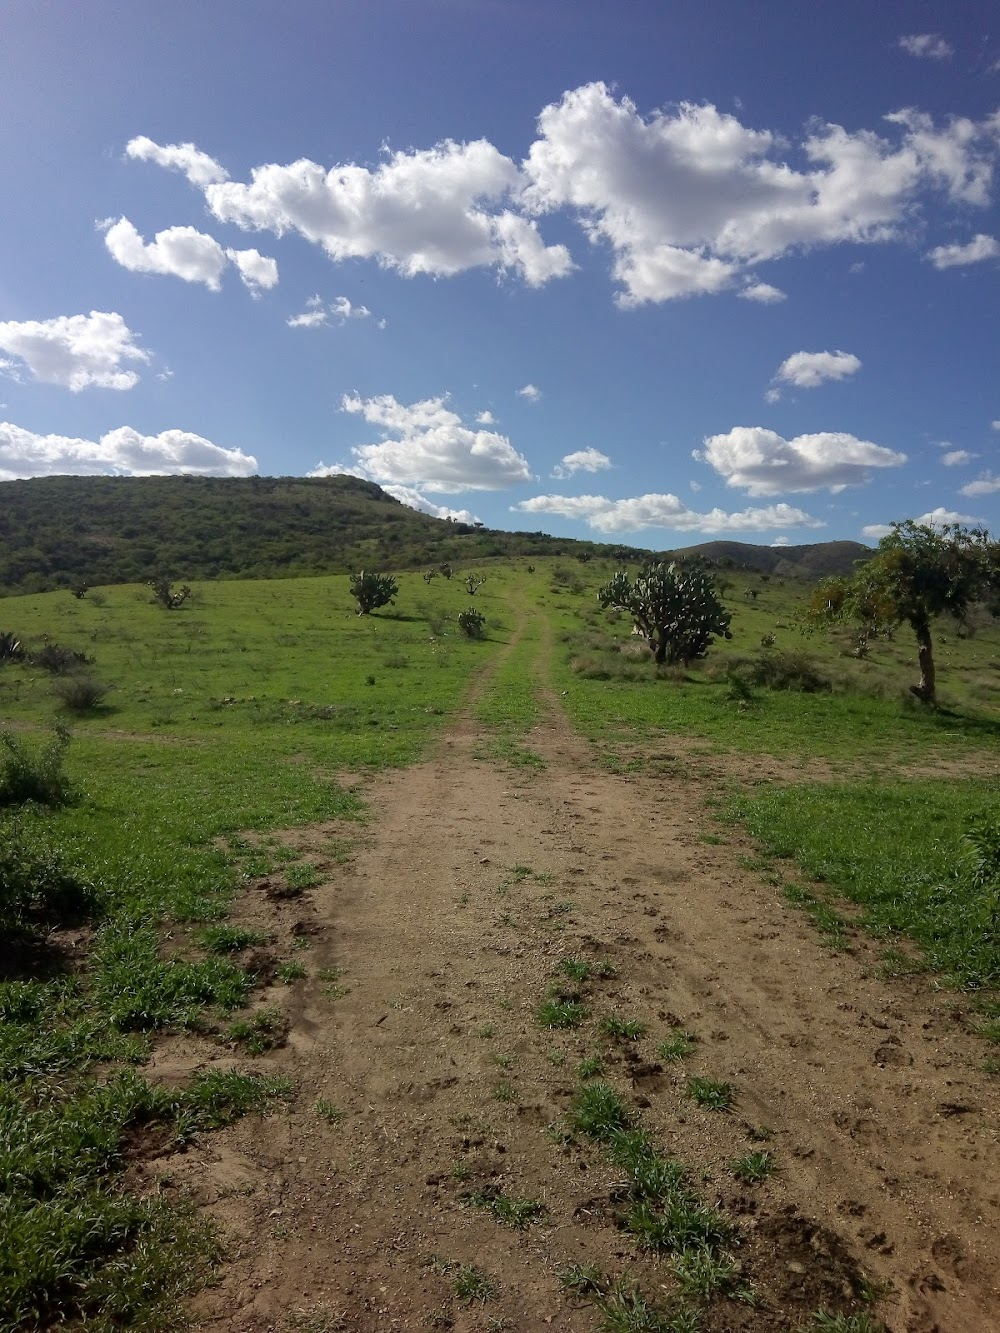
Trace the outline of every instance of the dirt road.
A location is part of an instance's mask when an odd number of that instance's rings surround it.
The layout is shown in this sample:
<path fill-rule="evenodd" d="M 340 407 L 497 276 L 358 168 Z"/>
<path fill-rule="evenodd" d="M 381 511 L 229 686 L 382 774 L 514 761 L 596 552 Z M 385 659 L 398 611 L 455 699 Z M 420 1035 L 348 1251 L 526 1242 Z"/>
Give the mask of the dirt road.
<path fill-rule="evenodd" d="M 739 1224 L 739 1280 L 753 1300 L 717 1299 L 702 1310 L 703 1330 L 811 1327 L 812 1312 L 863 1310 L 859 1297 L 884 1289 L 871 1315 L 899 1333 L 977 1333 L 1000 1328 L 1000 1182 L 997 1090 L 977 1067 L 984 1052 L 954 1016 L 955 997 L 923 980 L 880 981 L 875 974 L 876 951 L 861 940 L 852 954 L 832 953 L 775 889 L 740 868 L 741 834 L 711 823 L 699 781 L 616 776 L 600 768 L 543 687 L 544 719 L 524 741 L 545 765 L 513 770 L 487 757 L 488 735 L 468 710 L 442 738 L 427 763 L 379 778 L 366 793 L 374 816 L 343 865 L 330 856 L 331 827 L 297 832 L 325 882 L 295 902 L 252 891 L 235 915 L 309 938 L 307 979 L 270 989 L 261 1003 L 283 1005 L 292 1021 L 287 1044 L 256 1063 L 292 1075 L 298 1090 L 290 1111 L 233 1126 L 186 1155 L 144 1165 L 149 1184 L 194 1196 L 231 1239 L 219 1283 L 195 1304 L 201 1328 L 239 1333 L 279 1330 L 596 1330 L 600 1321 L 588 1299 L 568 1293 L 558 1275 L 576 1263 L 631 1277 L 666 1310 L 676 1286 L 668 1260 L 644 1254 L 617 1224 L 620 1175 L 595 1147 L 564 1132 L 581 1060 L 599 1055 L 608 1080 L 631 1098 L 655 1142 L 687 1164 L 700 1193 Z M 589 1017 L 579 1029 L 545 1030 L 535 1015 L 565 958 L 612 963 L 615 974 L 580 984 Z M 686 1092 L 692 1074 L 730 1083 L 736 1098 L 728 1112 L 702 1108 Z M 759 1185 L 740 1184 L 729 1164 L 766 1149 L 779 1169 Z M 487 1205 L 498 1197 L 541 1205 L 523 1229 L 503 1224 Z M 667 1062 L 655 1049 L 680 1028 L 699 1038 L 687 1059 Z M 602 1034 L 599 1021 L 611 1016 L 643 1023 L 639 1039 Z M 184 1052 L 164 1051 L 164 1070 Z"/>

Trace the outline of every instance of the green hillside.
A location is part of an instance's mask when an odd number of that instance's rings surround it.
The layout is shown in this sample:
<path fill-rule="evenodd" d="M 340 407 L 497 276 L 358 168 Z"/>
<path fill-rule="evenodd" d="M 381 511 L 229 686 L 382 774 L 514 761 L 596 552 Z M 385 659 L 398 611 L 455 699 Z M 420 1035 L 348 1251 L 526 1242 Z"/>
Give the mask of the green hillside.
<path fill-rule="evenodd" d="M 184 476 L 133 478 L 91 476 L 41 478 L 0 483 L 0 594 L 48 591 L 83 580 L 92 586 L 141 582 L 161 573 L 173 579 L 271 578 L 346 572 L 369 566 L 403 571 L 446 561 L 464 565 L 492 557 L 601 556 L 632 563 L 651 555 L 650 549 L 553 537 L 540 532 L 506 532 L 434 518 L 403 505 L 374 484 L 348 475 L 323 478 L 213 478 Z M 847 542 L 778 548 L 715 541 L 689 550 L 727 566 L 813 579 L 824 574 L 845 572 L 868 548 Z"/>

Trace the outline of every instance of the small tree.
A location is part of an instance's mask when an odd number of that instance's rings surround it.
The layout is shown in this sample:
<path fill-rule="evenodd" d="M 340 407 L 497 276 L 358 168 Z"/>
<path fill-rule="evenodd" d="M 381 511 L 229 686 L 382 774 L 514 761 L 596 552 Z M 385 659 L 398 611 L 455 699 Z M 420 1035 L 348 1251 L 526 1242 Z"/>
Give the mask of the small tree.
<path fill-rule="evenodd" d="M 643 569 L 633 582 L 624 570 L 618 572 L 598 593 L 601 605 L 626 611 L 632 618 L 634 627 L 644 635 L 657 664 L 678 663 L 685 665 L 704 655 L 716 636 L 732 637 L 729 627 L 731 616 L 719 602 L 707 571 L 697 568 L 683 569 L 675 563 L 665 565 L 657 561 Z"/>
<path fill-rule="evenodd" d="M 465 577 L 465 586 L 469 595 L 474 596 L 477 591 L 486 581 L 485 576 L 471 573 Z"/>
<path fill-rule="evenodd" d="M 179 608 L 192 594 L 190 587 L 184 585 L 178 589 L 174 588 L 170 580 L 161 576 L 149 580 L 147 584 L 153 591 L 153 603 L 169 610 Z"/>
<path fill-rule="evenodd" d="M 368 615 L 373 610 L 383 606 L 393 604 L 398 593 L 398 586 L 394 577 L 390 575 L 362 571 L 350 576 L 350 592 L 358 604 L 358 615 Z"/>
<path fill-rule="evenodd" d="M 461 611 L 457 618 L 458 626 L 468 638 L 482 638 L 486 621 L 486 616 L 474 607 Z"/>
<path fill-rule="evenodd" d="M 860 621 L 865 639 L 890 635 L 897 625 L 909 622 L 917 641 L 920 679 L 910 690 L 922 702 L 933 705 L 936 701 L 936 671 L 931 630 L 934 620 L 946 613 L 962 623 L 973 606 L 982 601 L 991 606 L 1000 593 L 1000 547 L 983 529 L 968 529 L 956 524 L 937 528 L 908 521 L 892 524 L 892 531 L 881 540 L 874 556 L 859 567 L 853 578 L 828 580 L 818 586 L 810 600 L 809 617 L 815 623 L 843 620 Z"/>

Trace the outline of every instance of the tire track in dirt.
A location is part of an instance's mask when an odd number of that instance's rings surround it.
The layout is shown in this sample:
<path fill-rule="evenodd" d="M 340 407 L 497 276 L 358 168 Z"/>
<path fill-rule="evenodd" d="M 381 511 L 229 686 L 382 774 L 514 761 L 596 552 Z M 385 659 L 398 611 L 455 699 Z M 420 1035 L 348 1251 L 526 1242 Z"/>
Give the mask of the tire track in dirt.
<path fill-rule="evenodd" d="M 910 981 L 888 984 L 870 976 L 873 951 L 831 956 L 805 920 L 738 866 L 739 835 L 720 847 L 700 842 L 705 789 L 694 781 L 614 776 L 600 769 L 548 690 L 544 718 L 526 740 L 547 766 L 534 778 L 477 758 L 489 733 L 465 709 L 425 763 L 377 778 L 367 793 L 373 816 L 351 863 L 309 894 L 310 978 L 262 999 L 284 1003 L 292 1023 L 288 1044 L 259 1063 L 295 1078 L 299 1091 L 290 1112 L 262 1122 L 242 1121 L 181 1158 L 149 1165 L 149 1181 L 190 1195 L 233 1238 L 219 1284 L 195 1304 L 202 1327 L 240 1333 L 291 1329 L 405 1330 L 430 1327 L 589 1330 L 596 1315 L 566 1299 L 555 1274 L 569 1263 L 590 1262 L 670 1287 L 669 1270 L 644 1257 L 613 1223 L 615 1174 L 594 1155 L 545 1132 L 567 1107 L 577 1059 L 597 1048 L 594 1029 L 554 1035 L 539 1028 L 533 1014 L 562 956 L 611 957 L 619 974 L 588 997 L 595 1011 L 639 1017 L 651 1028 L 644 1049 L 679 1021 L 702 1039 L 685 1068 L 663 1067 L 612 1041 L 601 1049 L 611 1077 L 633 1088 L 656 1140 L 707 1175 L 706 1194 L 741 1215 L 746 1269 L 766 1302 L 760 1311 L 726 1302 L 708 1307 L 704 1329 L 795 1329 L 819 1304 L 844 1302 L 852 1259 L 895 1290 L 881 1308 L 893 1333 L 962 1333 L 998 1327 L 997 1097 L 973 1065 L 977 1048 L 954 1020 L 948 996 Z M 781 1173 L 752 1192 L 735 1185 L 725 1164 L 752 1146 L 747 1127 L 768 1126 Z M 543 1220 L 523 1232 L 503 1227 L 465 1196 L 485 1186 L 544 1204 Z M 686 1071 L 733 1081 L 738 1105 L 728 1116 L 702 1111 L 683 1096 Z M 484 1308 L 458 1301 L 449 1264 L 473 1264 L 497 1283 L 499 1295 Z M 345 1114 L 331 1124 L 313 1109 L 319 1097 Z M 321 968 L 342 969 L 334 981 L 316 976 Z"/>

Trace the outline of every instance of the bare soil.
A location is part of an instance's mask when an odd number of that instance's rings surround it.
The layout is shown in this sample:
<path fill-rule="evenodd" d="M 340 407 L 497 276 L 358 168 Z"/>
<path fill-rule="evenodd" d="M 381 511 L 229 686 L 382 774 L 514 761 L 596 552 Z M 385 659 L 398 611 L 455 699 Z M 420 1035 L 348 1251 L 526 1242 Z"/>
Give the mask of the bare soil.
<path fill-rule="evenodd" d="M 566 1293 L 557 1276 L 571 1264 L 594 1263 L 613 1275 L 628 1273 L 666 1308 L 677 1287 L 667 1258 L 644 1255 L 621 1227 L 617 1174 L 594 1146 L 561 1135 L 582 1057 L 602 1054 L 609 1079 L 632 1099 L 655 1142 L 688 1164 L 703 1195 L 739 1222 L 741 1275 L 759 1304 L 718 1299 L 702 1313 L 703 1330 L 791 1330 L 810 1324 L 813 1311 L 850 1312 L 880 1283 L 886 1293 L 870 1310 L 895 1333 L 977 1333 L 1000 1328 L 1000 1120 L 996 1085 L 980 1069 L 986 1050 L 963 1023 L 959 997 L 922 978 L 879 979 L 877 947 L 859 938 L 850 954 L 825 950 L 811 924 L 738 862 L 750 848 L 736 831 L 718 831 L 703 803 L 712 779 L 676 763 L 625 777 L 602 770 L 549 696 L 543 721 L 525 741 L 546 765 L 521 771 L 488 759 L 489 734 L 466 712 L 423 764 L 377 778 L 366 791 L 373 817 L 362 832 L 329 826 L 297 833 L 324 882 L 297 899 L 251 889 L 236 916 L 270 928 L 285 945 L 304 937 L 308 978 L 266 989 L 260 1004 L 281 1006 L 290 1022 L 286 1043 L 252 1063 L 295 1079 L 295 1101 L 267 1119 L 246 1119 L 185 1152 L 136 1164 L 140 1187 L 188 1196 L 219 1225 L 229 1247 L 216 1284 L 195 1301 L 196 1325 L 226 1333 L 278 1330 L 597 1330 L 600 1320 L 589 1301 Z M 580 985 L 592 1018 L 577 1030 L 546 1031 L 534 1016 L 565 957 L 612 962 L 616 975 Z M 499 1192 L 543 1205 L 541 1216 L 523 1229 L 507 1227 L 469 1197 Z M 693 1073 L 732 1083 L 736 1101 L 727 1113 L 700 1108 L 684 1091 Z M 780 1171 L 758 1186 L 739 1185 L 728 1164 L 761 1146 L 773 1152 Z M 474 1265 L 496 1285 L 490 1300 L 463 1302 L 454 1289 L 459 1265 Z M 205 1057 L 203 1044 L 164 1046 L 157 1068 L 167 1078 Z M 662 1062 L 654 1048 L 680 1025 L 700 1038 L 684 1062 Z M 597 1021 L 608 1014 L 643 1021 L 647 1030 L 637 1042 L 600 1036 Z"/>

